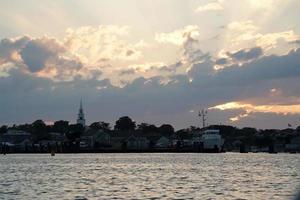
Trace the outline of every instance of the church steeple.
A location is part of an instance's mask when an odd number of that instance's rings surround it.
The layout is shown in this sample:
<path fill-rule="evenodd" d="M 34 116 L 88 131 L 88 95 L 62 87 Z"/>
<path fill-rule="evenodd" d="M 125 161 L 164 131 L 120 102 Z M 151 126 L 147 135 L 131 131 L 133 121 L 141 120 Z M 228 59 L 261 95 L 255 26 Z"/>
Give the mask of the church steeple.
<path fill-rule="evenodd" d="M 83 110 L 82 101 L 82 97 L 80 101 L 80 106 L 78 114 L 77 123 L 77 124 L 81 124 L 84 128 L 85 126 L 85 118 Z"/>

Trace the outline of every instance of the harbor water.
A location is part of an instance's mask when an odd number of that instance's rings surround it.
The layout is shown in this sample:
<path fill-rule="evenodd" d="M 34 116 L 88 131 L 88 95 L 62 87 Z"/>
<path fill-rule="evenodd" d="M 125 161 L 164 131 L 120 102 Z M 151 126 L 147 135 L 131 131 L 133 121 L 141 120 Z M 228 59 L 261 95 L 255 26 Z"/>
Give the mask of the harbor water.
<path fill-rule="evenodd" d="M 300 154 L 275 154 L 253 153 L 244 154 L 234 153 L 208 154 L 186 153 L 142 153 L 136 154 L 126 153 L 121 154 L 57 154 L 53 157 L 49 154 L 10 154 L 0 156 L 0 199 L 256 199 L 294 199 L 297 192 L 300 188 Z"/>

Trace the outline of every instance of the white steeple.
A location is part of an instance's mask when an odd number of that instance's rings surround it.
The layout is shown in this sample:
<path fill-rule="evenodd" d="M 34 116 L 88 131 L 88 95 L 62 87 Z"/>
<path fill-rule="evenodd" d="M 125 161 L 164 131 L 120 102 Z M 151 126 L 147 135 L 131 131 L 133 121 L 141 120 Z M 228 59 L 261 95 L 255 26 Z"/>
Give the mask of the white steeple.
<path fill-rule="evenodd" d="M 82 98 L 80 101 L 80 106 L 78 114 L 77 123 L 77 124 L 81 124 L 84 128 L 85 126 L 85 119 L 83 109 L 82 102 Z"/>

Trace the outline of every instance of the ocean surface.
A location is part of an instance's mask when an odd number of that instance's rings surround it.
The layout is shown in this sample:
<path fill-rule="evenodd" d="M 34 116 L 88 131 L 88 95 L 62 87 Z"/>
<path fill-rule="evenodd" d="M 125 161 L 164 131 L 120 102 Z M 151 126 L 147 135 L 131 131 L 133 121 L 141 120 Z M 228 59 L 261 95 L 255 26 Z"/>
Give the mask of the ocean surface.
<path fill-rule="evenodd" d="M 143 154 L 58 154 L 52 158 L 49 154 L 0 155 L 0 199 L 130 199 L 256 199 L 294 199 L 297 192 L 300 188 L 300 154 L 276 154 L 250 153 L 246 154 L 232 153 L 213 154 L 173 153 L 147 153 Z"/>

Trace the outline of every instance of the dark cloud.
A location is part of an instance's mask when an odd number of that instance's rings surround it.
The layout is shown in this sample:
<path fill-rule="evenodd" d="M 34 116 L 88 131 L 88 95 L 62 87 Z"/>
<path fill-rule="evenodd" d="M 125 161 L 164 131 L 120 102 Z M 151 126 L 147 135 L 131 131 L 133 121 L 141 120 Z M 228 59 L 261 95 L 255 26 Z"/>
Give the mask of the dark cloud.
<path fill-rule="evenodd" d="M 2 39 L 0 42 L 0 64 L 2 64 L 6 62 L 12 62 L 16 60 L 13 58 L 13 54 L 16 53 L 18 53 L 27 43 L 30 39 L 29 37 L 25 36 L 17 39 Z"/>
<path fill-rule="evenodd" d="M 123 76 L 126 75 L 130 75 L 135 74 L 135 70 L 133 69 L 126 69 L 121 71 L 120 70 L 119 75 Z"/>
<path fill-rule="evenodd" d="M 28 69 L 32 72 L 36 72 L 42 70 L 45 66 L 46 63 L 50 58 L 57 57 L 58 54 L 64 51 L 64 47 L 59 44 L 56 40 L 44 37 L 46 38 L 36 39 L 35 39 L 28 41 L 26 45 L 21 49 L 20 54 L 24 62 L 28 67 Z"/>
<path fill-rule="evenodd" d="M 127 50 L 126 52 L 126 56 L 130 56 L 134 54 L 135 52 L 132 50 Z"/>
<path fill-rule="evenodd" d="M 247 61 L 258 58 L 258 57 L 262 56 L 263 52 L 262 48 L 260 47 L 253 47 L 255 48 L 247 49 L 243 49 L 234 53 L 227 52 L 227 55 L 234 60 L 239 61 Z"/>
<path fill-rule="evenodd" d="M 183 58 L 186 62 L 191 63 L 195 63 L 202 62 L 210 55 L 208 54 L 204 54 L 202 50 L 200 48 L 200 42 L 192 37 L 190 32 L 188 32 L 185 34 L 185 38 L 186 37 L 182 47 L 183 51 Z"/>
<path fill-rule="evenodd" d="M 231 66 L 219 71 L 218 73 L 214 75 L 214 83 L 225 84 L 248 84 L 252 82 L 260 81 L 264 81 L 274 79 L 286 78 L 299 77 L 300 75 L 300 66 L 299 68 L 300 60 L 300 49 L 292 50 L 288 55 L 278 56 L 274 55 L 262 57 L 259 59 L 249 63 L 244 64 L 242 67 L 235 66 Z"/>
<path fill-rule="evenodd" d="M 168 72 L 176 72 L 177 69 L 183 65 L 184 64 L 180 61 L 173 64 L 167 65 L 166 65 L 158 67 L 151 67 L 152 70 L 157 70 L 163 72 L 163 71 Z"/>
<path fill-rule="evenodd" d="M 228 60 L 225 58 L 221 58 L 215 61 L 217 62 L 214 62 L 218 65 L 224 65 L 228 64 Z"/>
<path fill-rule="evenodd" d="M 79 59 L 74 56 L 70 57 L 70 55 L 66 54 L 66 47 L 55 39 L 44 36 L 39 38 L 33 38 L 28 36 L 24 36 L 16 39 L 5 39 L 1 40 L 0 45 L 0 64 L 10 63 L 16 67 L 29 72 L 33 73 L 38 72 L 45 69 L 47 73 L 52 76 L 51 78 L 59 80 L 68 80 L 78 75 L 78 71 L 83 68 L 83 65 Z M 51 75 L 51 69 L 56 71 Z"/>

